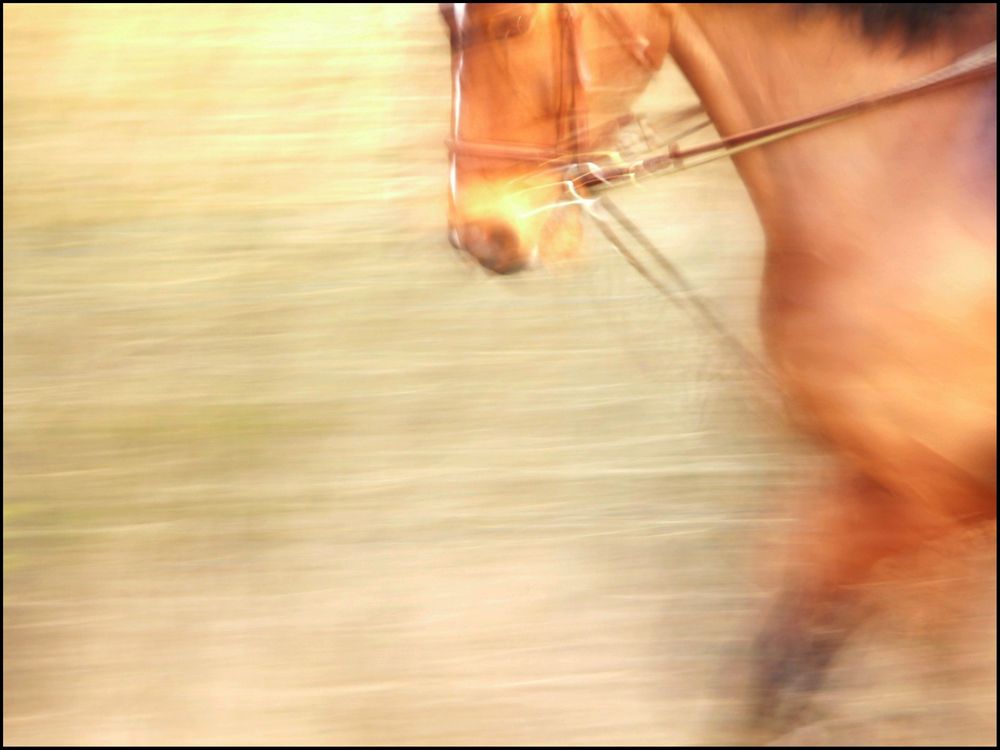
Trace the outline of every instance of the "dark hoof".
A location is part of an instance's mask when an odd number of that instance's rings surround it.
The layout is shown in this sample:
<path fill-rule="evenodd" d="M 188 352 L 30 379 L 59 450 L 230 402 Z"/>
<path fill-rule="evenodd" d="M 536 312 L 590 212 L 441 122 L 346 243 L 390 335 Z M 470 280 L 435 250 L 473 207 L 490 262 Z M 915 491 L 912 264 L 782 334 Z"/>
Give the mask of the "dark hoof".
<path fill-rule="evenodd" d="M 861 621 L 861 609 L 858 603 L 844 596 L 821 602 L 800 597 L 786 596 L 774 610 L 755 642 L 752 663 L 749 709 L 749 722 L 754 729 L 770 733 L 783 733 L 806 722 L 809 718 L 815 695 L 823 685 L 830 666 L 848 636 Z"/>

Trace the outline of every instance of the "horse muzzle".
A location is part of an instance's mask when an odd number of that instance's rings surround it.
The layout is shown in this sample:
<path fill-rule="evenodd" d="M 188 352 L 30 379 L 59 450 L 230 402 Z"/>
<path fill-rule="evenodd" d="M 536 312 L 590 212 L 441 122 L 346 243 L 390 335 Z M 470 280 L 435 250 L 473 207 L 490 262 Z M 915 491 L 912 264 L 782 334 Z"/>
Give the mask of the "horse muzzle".
<path fill-rule="evenodd" d="M 449 224 L 448 238 L 452 246 L 469 254 L 482 266 L 498 274 L 512 274 L 527 267 L 530 255 L 522 246 L 522 242 L 517 231 L 502 220 L 494 219 L 478 219 L 458 224 Z"/>

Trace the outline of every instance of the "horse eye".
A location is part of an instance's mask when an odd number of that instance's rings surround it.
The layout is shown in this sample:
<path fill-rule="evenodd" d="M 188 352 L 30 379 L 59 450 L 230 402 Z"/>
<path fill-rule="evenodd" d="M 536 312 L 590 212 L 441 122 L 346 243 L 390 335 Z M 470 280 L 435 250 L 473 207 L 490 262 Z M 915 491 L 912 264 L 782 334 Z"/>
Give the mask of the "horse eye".
<path fill-rule="evenodd" d="M 491 37 L 496 40 L 501 40 L 522 34 L 528 31 L 530 24 L 530 17 L 525 15 L 518 14 L 501 17 L 495 20 L 491 26 Z"/>

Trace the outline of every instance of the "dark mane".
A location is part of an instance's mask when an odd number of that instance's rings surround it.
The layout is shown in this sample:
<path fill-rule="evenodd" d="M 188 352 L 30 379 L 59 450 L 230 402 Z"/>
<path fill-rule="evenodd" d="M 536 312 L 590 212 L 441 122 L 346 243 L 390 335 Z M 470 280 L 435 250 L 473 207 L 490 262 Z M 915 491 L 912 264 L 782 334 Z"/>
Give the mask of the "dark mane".
<path fill-rule="evenodd" d="M 909 47 L 931 40 L 955 22 L 959 16 L 968 10 L 968 4 L 946 3 L 811 3 L 799 5 L 804 12 L 831 11 L 859 30 L 862 35 L 873 42 L 881 42 L 890 37 L 901 37 L 905 44 Z"/>

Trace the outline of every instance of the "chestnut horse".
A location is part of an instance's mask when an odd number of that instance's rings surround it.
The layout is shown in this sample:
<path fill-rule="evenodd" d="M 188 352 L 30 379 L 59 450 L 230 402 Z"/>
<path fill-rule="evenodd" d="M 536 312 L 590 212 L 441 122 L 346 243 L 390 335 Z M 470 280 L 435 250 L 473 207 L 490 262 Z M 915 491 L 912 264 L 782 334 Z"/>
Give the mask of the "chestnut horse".
<path fill-rule="evenodd" d="M 800 537 L 804 542 L 789 583 L 757 641 L 753 698 L 758 719 L 789 718 L 802 706 L 856 618 L 853 593 L 872 580 L 877 564 L 974 523 L 996 518 L 996 114 L 995 53 L 992 71 L 860 110 L 850 118 L 734 154 L 733 159 L 760 218 L 767 245 L 760 318 L 771 369 L 796 421 L 827 445 L 841 475 Z M 450 239 L 490 269 L 504 273 L 574 251 L 581 241 L 579 208 L 549 167 L 584 163 L 611 146 L 597 127 L 625 113 L 669 52 L 693 88 L 721 137 L 735 136 L 894 89 L 938 71 L 996 40 L 996 6 L 789 6 L 663 4 L 604 6 L 479 4 L 440 7 L 451 32 L 453 67 Z M 567 210 L 539 210 L 568 202 Z"/>

